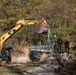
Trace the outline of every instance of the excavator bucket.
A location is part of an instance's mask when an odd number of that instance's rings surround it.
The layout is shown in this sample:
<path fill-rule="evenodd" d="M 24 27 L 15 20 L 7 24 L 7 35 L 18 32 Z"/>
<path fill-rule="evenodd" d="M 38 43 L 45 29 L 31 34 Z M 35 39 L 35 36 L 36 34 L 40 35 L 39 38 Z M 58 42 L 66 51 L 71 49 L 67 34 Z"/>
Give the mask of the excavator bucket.
<path fill-rule="evenodd" d="M 38 29 L 37 32 L 38 33 L 42 33 L 40 34 L 47 33 L 48 29 L 48 28 L 41 24 Z"/>
<path fill-rule="evenodd" d="M 48 31 L 48 23 L 47 25 L 46 21 L 42 21 L 42 22 L 37 31 L 37 33 L 41 33 L 41 34 L 49 32 Z"/>

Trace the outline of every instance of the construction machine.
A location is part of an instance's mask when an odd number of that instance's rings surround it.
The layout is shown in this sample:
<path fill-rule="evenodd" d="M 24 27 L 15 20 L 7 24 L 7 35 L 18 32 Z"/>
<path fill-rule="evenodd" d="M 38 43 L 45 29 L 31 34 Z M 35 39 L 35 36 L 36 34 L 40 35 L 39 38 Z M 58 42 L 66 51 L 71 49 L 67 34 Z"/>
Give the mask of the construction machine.
<path fill-rule="evenodd" d="M 24 19 L 17 21 L 15 26 L 10 30 L 4 34 L 0 37 L 0 53 L 1 57 L 0 55 L 0 60 L 7 62 L 9 59 L 11 62 L 10 51 L 8 50 L 12 49 L 10 47 L 5 49 L 3 47 L 4 43 L 15 33 L 21 28 L 24 26 L 28 25 L 41 24 L 42 22 L 46 23 L 46 20 L 44 18 L 40 20 L 33 20 L 35 19 L 31 20 L 26 20 Z M 7 57 L 6 52 L 7 51 L 9 55 Z M 45 29 L 44 30 L 45 32 Z M 42 32 L 42 31 L 41 30 L 41 32 Z"/>

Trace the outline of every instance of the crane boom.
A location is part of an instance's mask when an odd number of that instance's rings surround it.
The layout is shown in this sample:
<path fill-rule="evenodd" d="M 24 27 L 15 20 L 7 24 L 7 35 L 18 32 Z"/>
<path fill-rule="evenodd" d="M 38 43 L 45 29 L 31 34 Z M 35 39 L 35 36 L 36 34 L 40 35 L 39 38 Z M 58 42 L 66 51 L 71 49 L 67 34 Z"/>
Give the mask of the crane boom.
<path fill-rule="evenodd" d="M 24 19 L 17 21 L 15 26 L 10 30 L 4 34 L 0 37 L 0 52 L 1 52 L 4 42 L 8 39 L 16 32 L 25 25 L 31 25 L 43 23 L 41 22 L 46 20 L 44 18 L 40 20 L 24 20 Z"/>

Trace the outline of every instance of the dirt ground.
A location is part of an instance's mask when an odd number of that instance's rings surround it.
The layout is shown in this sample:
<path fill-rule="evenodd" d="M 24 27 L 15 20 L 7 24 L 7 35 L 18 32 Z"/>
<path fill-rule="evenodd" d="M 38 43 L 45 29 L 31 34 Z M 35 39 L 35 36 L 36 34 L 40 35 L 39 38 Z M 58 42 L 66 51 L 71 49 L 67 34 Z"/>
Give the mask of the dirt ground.
<path fill-rule="evenodd" d="M 54 59 L 52 58 L 47 59 L 49 60 L 38 62 L 31 62 L 24 64 L 11 64 L 4 66 L 0 66 L 0 75 L 76 75 L 76 61 L 74 62 L 69 63 L 65 63 L 63 67 L 60 66 L 60 65 L 54 57 Z"/>
<path fill-rule="evenodd" d="M 10 65 L 12 64 L 4 66 L 0 66 L 0 75 L 47 75 L 45 74 L 51 75 L 51 74 L 52 73 L 54 72 L 54 68 L 52 68 L 51 63 L 52 63 L 56 60 L 47 60 L 49 61 L 37 62 L 33 62 L 32 64 L 32 62 L 24 64 L 19 64 L 15 65 L 17 64 L 12 65 L 14 64 Z M 57 63 L 56 66 L 58 65 Z M 54 66 L 54 65 L 53 64 L 53 66 Z M 53 74 L 52 75 L 55 75 Z"/>
<path fill-rule="evenodd" d="M 25 75 L 22 73 L 29 71 L 27 70 L 31 70 L 40 65 L 38 64 L 40 63 L 27 63 L 25 64 L 12 64 L 4 66 L 0 66 L 0 75 Z"/>
<path fill-rule="evenodd" d="M 28 73 L 28 71 L 33 70 L 35 68 L 40 67 L 38 66 L 43 65 L 47 63 L 46 61 L 44 62 L 32 62 L 34 63 L 30 62 L 25 64 L 8 64 L 5 66 L 0 66 L 0 75 L 26 75 L 23 73 Z"/>

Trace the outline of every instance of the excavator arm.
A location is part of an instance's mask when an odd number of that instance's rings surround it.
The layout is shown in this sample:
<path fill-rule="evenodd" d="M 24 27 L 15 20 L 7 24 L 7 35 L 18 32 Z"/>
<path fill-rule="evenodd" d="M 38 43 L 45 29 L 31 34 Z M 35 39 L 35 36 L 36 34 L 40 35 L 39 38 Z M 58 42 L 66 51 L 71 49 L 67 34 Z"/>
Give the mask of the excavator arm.
<path fill-rule="evenodd" d="M 0 53 L 2 50 L 4 42 L 8 39 L 16 32 L 21 28 L 26 25 L 30 25 L 39 24 L 43 22 L 43 20 L 46 24 L 46 22 L 44 18 L 40 20 L 23 20 L 25 19 L 19 20 L 20 21 L 16 22 L 16 25 L 10 30 L 0 37 Z"/>

